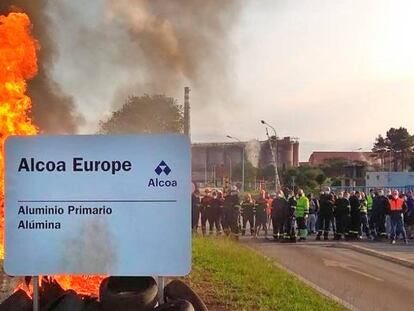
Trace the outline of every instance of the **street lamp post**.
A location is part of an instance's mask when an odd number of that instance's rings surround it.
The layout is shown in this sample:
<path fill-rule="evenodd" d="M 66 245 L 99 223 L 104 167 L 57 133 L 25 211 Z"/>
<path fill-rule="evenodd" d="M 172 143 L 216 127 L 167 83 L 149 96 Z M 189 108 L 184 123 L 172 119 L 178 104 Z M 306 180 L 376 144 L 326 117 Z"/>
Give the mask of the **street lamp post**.
<path fill-rule="evenodd" d="M 280 187 L 280 182 L 278 173 L 277 162 L 277 134 L 275 128 L 262 119 L 261 122 L 263 125 L 267 125 L 269 127 L 274 131 L 275 139 L 275 145 L 274 150 L 271 141 L 271 139 L 266 128 L 266 133 L 268 137 L 269 142 L 271 151 L 272 153 L 273 161 L 275 173 L 275 191 L 277 192 Z"/>
<path fill-rule="evenodd" d="M 232 182 L 232 164 L 231 155 L 229 158 L 229 163 L 230 167 L 229 172 L 229 179 L 231 185 Z"/>
<path fill-rule="evenodd" d="M 242 150 L 242 182 L 241 191 L 242 195 L 244 193 L 245 185 L 245 149 L 243 145 Z M 241 143 L 241 140 L 236 137 L 234 137 L 229 135 L 225 136 L 230 139 L 233 139 Z"/>

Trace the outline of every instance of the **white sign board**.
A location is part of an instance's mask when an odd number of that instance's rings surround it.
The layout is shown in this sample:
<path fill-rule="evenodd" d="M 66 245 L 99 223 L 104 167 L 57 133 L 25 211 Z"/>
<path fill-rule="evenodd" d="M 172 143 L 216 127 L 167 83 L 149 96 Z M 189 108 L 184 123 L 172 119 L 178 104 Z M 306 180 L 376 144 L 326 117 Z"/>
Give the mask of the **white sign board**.
<path fill-rule="evenodd" d="M 182 276 L 188 274 L 191 266 L 191 213 L 190 148 L 189 139 L 183 135 L 150 135 L 98 136 L 42 136 L 10 137 L 6 143 L 6 202 L 5 271 L 10 275 L 96 274 L 104 274 L 122 276 Z"/>

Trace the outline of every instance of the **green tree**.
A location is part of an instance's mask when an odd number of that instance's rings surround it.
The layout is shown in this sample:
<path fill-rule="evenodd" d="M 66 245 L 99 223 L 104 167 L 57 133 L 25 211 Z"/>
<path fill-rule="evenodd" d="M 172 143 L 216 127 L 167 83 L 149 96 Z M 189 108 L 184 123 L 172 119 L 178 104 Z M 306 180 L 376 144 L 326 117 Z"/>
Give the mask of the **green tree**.
<path fill-rule="evenodd" d="M 317 189 L 318 185 L 317 181 L 315 180 L 319 175 L 323 173 L 320 169 L 308 166 L 301 166 L 296 168 L 292 167 L 287 169 L 282 172 L 282 182 L 285 187 L 293 188 L 293 182 L 294 180 L 295 189 L 300 188 L 304 189 L 305 192 L 313 192 Z"/>
<path fill-rule="evenodd" d="M 409 160 L 408 161 L 408 162 L 410 169 L 411 172 L 414 171 L 414 155 L 412 154 Z"/>
<path fill-rule="evenodd" d="M 254 182 L 258 175 L 258 169 L 253 166 L 251 162 L 245 160 L 245 181 L 246 183 L 250 182 Z M 232 178 L 236 180 L 242 180 L 242 163 L 238 163 L 233 167 L 232 172 Z"/>
<path fill-rule="evenodd" d="M 315 180 L 318 184 L 320 188 L 321 190 L 322 188 L 322 186 L 325 182 L 327 178 L 324 174 L 319 174 L 316 178 Z"/>
<path fill-rule="evenodd" d="M 404 170 L 407 168 L 407 164 L 412 153 L 414 145 L 414 137 L 410 134 L 406 128 L 401 127 L 397 129 L 395 128 L 391 128 L 387 131 L 385 139 L 381 134 L 377 137 L 372 150 L 379 157 L 383 158 L 384 154 L 389 153 L 393 160 L 394 166 L 394 170 L 398 171 L 399 169 Z"/>
<path fill-rule="evenodd" d="M 273 165 L 269 165 L 263 168 L 258 170 L 258 178 L 263 179 L 269 181 L 269 180 L 273 180 L 274 182 L 275 174 L 275 170 Z"/>
<path fill-rule="evenodd" d="M 339 177 L 344 175 L 345 173 L 345 166 L 349 164 L 349 161 L 343 158 L 332 158 L 330 159 L 326 159 L 322 165 L 321 164 L 320 168 L 327 177 Z"/>
<path fill-rule="evenodd" d="M 104 134 L 116 134 L 139 133 L 180 133 L 183 129 L 183 111 L 182 106 L 178 105 L 175 99 L 164 95 L 146 95 L 140 96 L 132 96 L 128 98 L 123 106 L 118 110 L 113 112 L 111 116 L 105 121 L 100 121 L 99 126 L 99 133 Z"/>
<path fill-rule="evenodd" d="M 377 159 L 380 159 L 381 163 L 381 167 L 383 168 L 385 164 L 384 157 L 389 151 L 388 148 L 388 144 L 386 140 L 382 135 L 378 135 L 374 144 L 372 151 Z"/>

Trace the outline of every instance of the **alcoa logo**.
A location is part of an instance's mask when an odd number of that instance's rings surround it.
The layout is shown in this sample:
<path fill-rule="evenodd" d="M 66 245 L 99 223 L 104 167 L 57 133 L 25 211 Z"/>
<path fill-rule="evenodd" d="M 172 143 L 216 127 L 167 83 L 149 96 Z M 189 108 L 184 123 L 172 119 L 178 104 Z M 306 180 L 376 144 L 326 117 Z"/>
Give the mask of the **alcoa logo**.
<path fill-rule="evenodd" d="M 171 171 L 170 167 L 164 162 L 166 161 L 161 161 L 160 163 L 155 170 L 155 172 L 159 175 L 160 175 L 164 172 L 168 176 Z"/>
<path fill-rule="evenodd" d="M 151 178 L 148 183 L 148 187 L 177 187 L 177 181 L 175 180 L 166 180 L 158 178 Z M 159 176 L 164 175 L 168 176 L 172 171 L 170 167 L 168 166 L 164 160 L 162 160 L 155 169 L 155 173 Z"/>

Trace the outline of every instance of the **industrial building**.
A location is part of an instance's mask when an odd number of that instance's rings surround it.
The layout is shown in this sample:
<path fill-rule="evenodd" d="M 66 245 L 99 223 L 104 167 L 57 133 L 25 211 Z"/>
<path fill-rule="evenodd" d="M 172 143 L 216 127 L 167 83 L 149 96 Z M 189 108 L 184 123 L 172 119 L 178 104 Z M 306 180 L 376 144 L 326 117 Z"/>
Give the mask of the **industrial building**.
<path fill-rule="evenodd" d="M 315 151 L 310 156 L 308 164 L 312 166 L 317 166 L 325 164 L 327 160 L 328 161 L 334 159 L 340 159 L 345 161 L 349 163 L 355 163 L 359 162 L 361 163 L 365 163 L 370 166 L 380 165 L 380 161 L 373 152 L 350 151 L 346 152 L 342 151 Z"/>
<path fill-rule="evenodd" d="M 248 161 L 258 168 L 264 168 L 273 164 L 272 154 L 268 140 L 264 141 L 253 140 L 246 142 L 228 142 L 206 143 L 196 143 L 192 144 L 192 178 L 194 182 L 203 183 L 210 183 L 218 181 L 220 183 L 222 179 L 226 177 L 231 179 L 232 171 L 234 167 L 242 163 L 243 155 L 243 151 L 245 154 L 245 161 Z M 285 137 L 281 139 L 277 139 L 277 161 L 278 167 L 295 167 L 299 166 L 299 143 L 297 138 Z"/>

